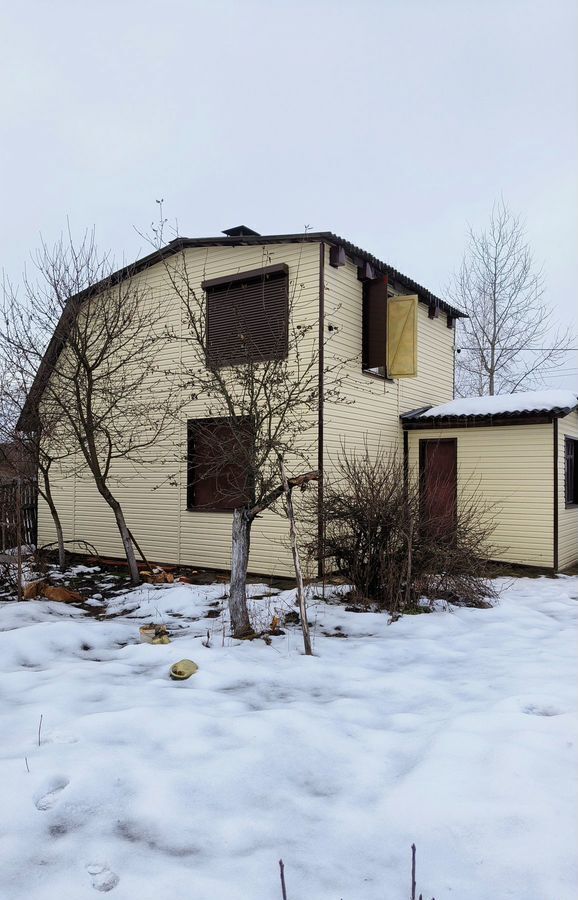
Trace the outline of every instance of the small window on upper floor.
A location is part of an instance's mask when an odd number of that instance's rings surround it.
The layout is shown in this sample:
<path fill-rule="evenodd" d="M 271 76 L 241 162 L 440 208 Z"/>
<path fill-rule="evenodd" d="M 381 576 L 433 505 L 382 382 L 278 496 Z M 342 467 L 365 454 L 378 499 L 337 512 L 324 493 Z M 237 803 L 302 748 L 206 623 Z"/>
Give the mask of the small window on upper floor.
<path fill-rule="evenodd" d="M 565 437 L 565 501 L 567 505 L 578 505 L 578 439 L 570 437 Z"/>
<path fill-rule="evenodd" d="M 364 282 L 363 287 L 362 338 L 362 371 L 384 378 L 387 378 L 387 307 L 388 291 L 387 278 L 380 278 Z"/>
<path fill-rule="evenodd" d="M 219 367 L 243 364 L 250 361 L 264 361 L 286 358 L 288 351 L 288 267 L 282 264 L 223 278 L 208 280 L 203 285 L 206 295 L 207 357 L 211 364 Z"/>

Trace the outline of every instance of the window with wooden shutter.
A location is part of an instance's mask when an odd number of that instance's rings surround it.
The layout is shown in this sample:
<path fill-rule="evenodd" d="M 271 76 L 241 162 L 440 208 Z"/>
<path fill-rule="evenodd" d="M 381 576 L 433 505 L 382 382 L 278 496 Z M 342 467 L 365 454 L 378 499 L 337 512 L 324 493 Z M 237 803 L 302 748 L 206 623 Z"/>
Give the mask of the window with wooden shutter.
<path fill-rule="evenodd" d="M 252 434 L 251 423 L 246 419 L 233 424 L 229 418 L 192 420 L 188 421 L 187 474 L 187 508 L 198 510 L 231 510 L 245 505 L 251 501 L 250 483 Z"/>
<path fill-rule="evenodd" d="M 211 364 L 218 366 L 238 365 L 250 361 L 262 361 L 286 358 L 288 351 L 288 267 L 282 264 L 233 276 L 206 281 L 203 286 L 207 296 L 207 356 Z"/>
<path fill-rule="evenodd" d="M 388 289 L 387 276 L 364 282 L 363 287 L 362 340 L 362 370 L 386 378 L 387 311 L 387 305 Z"/>
<path fill-rule="evenodd" d="M 567 505 L 573 505 L 578 504 L 578 456 L 577 449 L 578 439 L 567 437 L 565 439 L 565 501 Z"/>
<path fill-rule="evenodd" d="M 417 373 L 417 317 L 418 295 L 400 295 L 389 299 L 387 313 L 387 373 L 392 378 L 416 377 Z"/>

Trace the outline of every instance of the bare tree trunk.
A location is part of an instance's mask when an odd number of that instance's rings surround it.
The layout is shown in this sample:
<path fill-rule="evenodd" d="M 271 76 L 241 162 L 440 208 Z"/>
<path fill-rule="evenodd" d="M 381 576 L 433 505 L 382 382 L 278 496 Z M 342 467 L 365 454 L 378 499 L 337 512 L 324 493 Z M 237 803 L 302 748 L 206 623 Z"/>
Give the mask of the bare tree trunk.
<path fill-rule="evenodd" d="M 19 475 L 16 485 L 16 526 L 17 558 L 17 598 L 20 602 L 23 596 L 22 573 L 22 514 L 21 479 Z"/>
<path fill-rule="evenodd" d="M 7 529 L 6 525 L 7 511 L 3 500 L 0 506 L 0 517 L 1 521 L 0 524 L 1 531 L 0 546 L 0 552 L 4 551 L 8 548 L 7 537 Z"/>
<path fill-rule="evenodd" d="M 53 520 L 57 537 L 58 555 L 58 562 L 59 570 L 63 573 L 66 569 L 66 555 L 64 543 L 63 531 L 59 516 L 55 506 L 49 502 L 48 504 Z"/>
<path fill-rule="evenodd" d="M 126 555 L 131 582 L 134 586 L 140 584 L 140 576 L 136 559 L 134 548 L 121 506 L 117 502 L 111 503 L 108 501 L 113 511 Z"/>
<path fill-rule="evenodd" d="M 121 505 L 114 497 L 111 493 L 106 484 L 102 485 L 97 483 L 97 487 L 103 498 L 113 511 L 123 546 L 127 561 L 131 582 L 134 586 L 140 584 L 140 577 L 133 544 L 130 532 L 126 523 Z"/>
<path fill-rule="evenodd" d="M 129 536 L 135 548 L 141 557 L 142 560 L 145 564 L 148 570 L 152 570 L 152 567 L 147 558 L 146 558 L 133 533 L 129 529 Z"/>
<path fill-rule="evenodd" d="M 412 556 L 414 523 L 413 518 L 410 513 L 408 528 L 407 541 L 407 565 L 406 584 L 404 606 L 404 612 L 409 608 L 412 598 Z"/>
<path fill-rule="evenodd" d="M 313 655 L 308 622 L 303 579 L 297 541 L 297 535 L 294 511 L 291 489 L 288 482 L 282 460 L 280 458 L 280 465 L 286 501 L 290 535 L 290 541 L 296 577 L 297 587 L 297 593 L 304 644 L 305 655 Z"/>
<path fill-rule="evenodd" d="M 232 536 L 231 573 L 229 600 L 229 608 L 232 632 L 235 637 L 242 638 L 251 634 L 252 630 L 248 614 L 246 598 L 246 582 L 250 545 L 250 538 L 252 522 L 252 518 L 247 508 L 238 508 L 233 511 Z"/>
<path fill-rule="evenodd" d="M 44 487 L 42 494 L 49 508 L 53 521 L 57 537 L 58 555 L 58 563 L 60 571 L 64 572 L 66 568 L 66 556 L 62 526 L 58 511 L 53 498 L 51 488 L 49 476 L 47 472 L 42 472 Z"/>
<path fill-rule="evenodd" d="M 135 549 L 130 531 L 127 525 L 121 505 L 111 492 L 106 483 L 101 477 L 96 477 L 96 473 L 91 469 L 97 489 L 105 501 L 113 511 L 125 553 L 127 561 L 131 583 L 137 586 L 141 581 L 135 554 Z"/>

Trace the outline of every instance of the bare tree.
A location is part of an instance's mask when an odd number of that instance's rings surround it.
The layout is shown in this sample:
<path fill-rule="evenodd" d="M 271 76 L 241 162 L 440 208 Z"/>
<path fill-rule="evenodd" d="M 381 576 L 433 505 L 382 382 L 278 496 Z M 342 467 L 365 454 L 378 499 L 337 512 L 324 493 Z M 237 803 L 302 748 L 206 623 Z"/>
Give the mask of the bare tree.
<path fill-rule="evenodd" d="M 311 460 L 316 458 L 317 436 L 315 427 L 319 398 L 319 356 L 317 340 L 318 321 L 315 314 L 306 321 L 294 314 L 301 287 L 298 268 L 288 288 L 287 313 L 282 322 L 267 314 L 265 300 L 266 274 L 262 278 L 252 309 L 263 303 L 263 317 L 269 328 L 265 343 L 253 340 L 251 322 L 246 320 L 247 311 L 236 307 L 230 311 L 235 323 L 235 353 L 232 360 L 229 348 L 222 354 L 210 339 L 205 298 L 190 273 L 185 253 L 178 253 L 165 260 L 166 272 L 184 310 L 183 361 L 185 382 L 193 399 L 202 401 L 208 422 L 197 427 L 203 431 L 204 458 L 188 476 L 193 482 L 212 478 L 232 510 L 232 540 L 229 606 L 233 634 L 240 637 L 252 634 L 246 600 L 246 585 L 252 527 L 255 520 L 264 510 L 274 508 L 282 496 L 289 497 L 293 489 L 318 479 L 318 471 L 311 468 Z M 340 363 L 334 361 L 325 371 L 325 397 L 337 401 L 340 397 Z M 264 250 L 263 266 L 271 261 Z"/>
<path fill-rule="evenodd" d="M 55 435 L 46 433 L 45 423 L 57 422 L 59 446 L 77 453 L 82 474 L 88 472 L 103 499 L 113 512 L 124 549 L 132 583 L 140 582 L 135 548 L 140 551 L 128 524 L 114 485 L 118 484 L 117 466 L 122 460 L 141 465 L 151 458 L 151 454 L 170 417 L 170 384 L 156 361 L 156 351 L 162 338 L 163 309 L 129 267 L 116 277 L 109 257 L 99 253 L 92 233 L 87 233 L 77 245 L 69 235 L 50 249 L 44 244 L 34 258 L 36 281 L 25 274 L 22 299 L 10 285 L 5 291 L 3 319 L 4 341 L 23 363 L 25 378 L 31 387 L 20 427 L 37 432 L 51 445 Z"/>
<path fill-rule="evenodd" d="M 533 388 L 543 383 L 544 376 L 561 365 L 570 343 L 569 334 L 554 328 L 552 311 L 544 301 L 544 281 L 542 272 L 535 264 L 522 221 L 500 200 L 492 209 L 488 226 L 478 232 L 470 228 L 468 245 L 458 272 L 453 278 L 449 292 L 452 301 L 470 317 L 458 320 L 457 392 L 463 395 L 491 395 Z"/>
<path fill-rule="evenodd" d="M 0 360 L 3 364 L 5 373 L 0 379 L 0 437 L 13 447 L 40 495 L 47 504 L 55 529 L 59 569 L 64 572 L 66 565 L 66 554 L 63 528 L 52 485 L 51 477 L 55 467 L 61 471 L 66 461 L 71 455 L 71 450 L 61 444 L 59 423 L 63 420 L 54 405 L 49 413 L 48 408 L 44 408 L 37 418 L 36 429 L 23 431 L 18 429 L 18 422 L 24 406 L 29 385 L 26 384 L 27 366 L 4 339 L 5 331 L 0 337 Z"/>

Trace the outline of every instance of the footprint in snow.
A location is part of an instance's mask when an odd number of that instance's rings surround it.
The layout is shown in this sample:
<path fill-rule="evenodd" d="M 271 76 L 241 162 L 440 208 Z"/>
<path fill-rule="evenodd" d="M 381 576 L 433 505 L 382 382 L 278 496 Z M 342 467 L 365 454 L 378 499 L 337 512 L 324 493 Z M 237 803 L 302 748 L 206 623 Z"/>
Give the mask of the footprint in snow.
<path fill-rule="evenodd" d="M 52 731 L 42 735 L 41 743 L 61 743 L 65 744 L 78 742 L 79 738 L 69 733 Z"/>
<path fill-rule="evenodd" d="M 86 869 L 92 880 L 92 887 L 99 892 L 108 892 L 112 890 L 116 887 L 120 880 L 118 875 L 105 865 L 96 863 L 86 865 Z"/>
<path fill-rule="evenodd" d="M 69 781 L 63 778 L 53 780 L 51 789 L 37 798 L 35 802 L 35 805 L 38 810 L 44 811 L 52 808 L 55 804 L 61 791 L 68 787 Z"/>
<path fill-rule="evenodd" d="M 560 715 L 564 712 L 555 706 L 529 705 L 522 710 L 525 714 L 548 717 Z"/>

